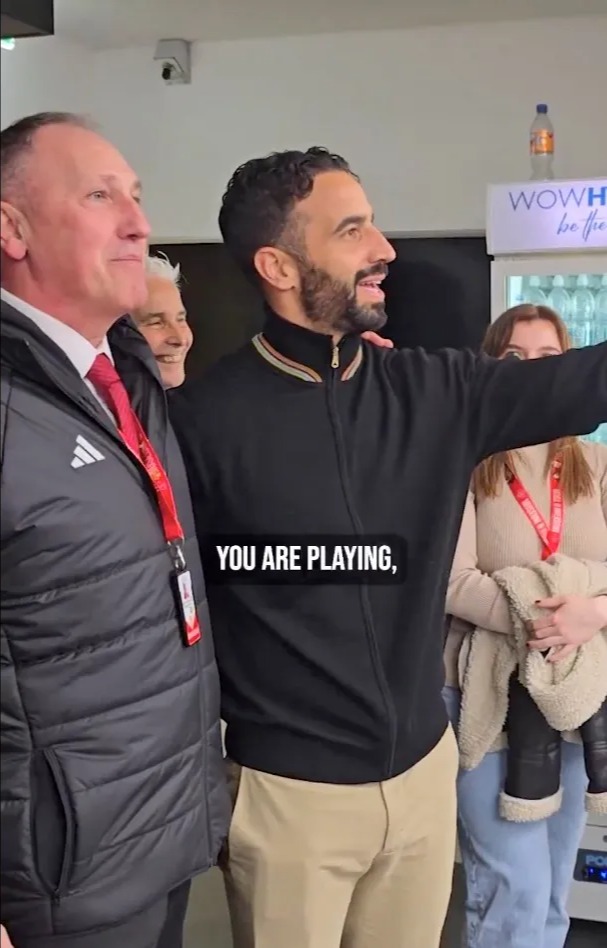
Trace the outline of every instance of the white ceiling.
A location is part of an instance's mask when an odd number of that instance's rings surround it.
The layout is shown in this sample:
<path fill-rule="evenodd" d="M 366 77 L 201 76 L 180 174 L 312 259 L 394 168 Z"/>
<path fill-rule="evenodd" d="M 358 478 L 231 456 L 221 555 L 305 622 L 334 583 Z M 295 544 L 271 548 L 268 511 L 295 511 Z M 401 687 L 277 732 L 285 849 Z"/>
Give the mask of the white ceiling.
<path fill-rule="evenodd" d="M 351 31 L 364 31 L 437 25 L 607 13 L 607 0 L 55 0 L 56 34 L 95 48 L 112 48 L 154 44 L 163 38 L 179 38 L 194 41 L 211 41 Z"/>

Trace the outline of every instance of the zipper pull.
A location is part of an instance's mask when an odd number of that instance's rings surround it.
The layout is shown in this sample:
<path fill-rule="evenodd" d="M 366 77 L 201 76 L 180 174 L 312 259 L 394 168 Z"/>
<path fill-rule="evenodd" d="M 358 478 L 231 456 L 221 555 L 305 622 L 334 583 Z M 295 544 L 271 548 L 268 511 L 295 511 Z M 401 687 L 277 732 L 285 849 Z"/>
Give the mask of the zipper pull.
<path fill-rule="evenodd" d="M 336 369 L 339 368 L 339 350 L 337 345 L 333 345 L 331 364 L 332 369 Z"/>

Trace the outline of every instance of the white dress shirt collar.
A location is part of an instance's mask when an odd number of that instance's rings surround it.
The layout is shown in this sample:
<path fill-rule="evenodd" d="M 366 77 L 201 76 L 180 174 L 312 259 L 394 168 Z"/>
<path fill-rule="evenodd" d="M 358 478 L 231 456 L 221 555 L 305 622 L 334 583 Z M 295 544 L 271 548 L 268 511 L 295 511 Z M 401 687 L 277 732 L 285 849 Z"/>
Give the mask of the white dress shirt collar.
<path fill-rule="evenodd" d="M 61 321 L 34 307 L 0 287 L 0 295 L 3 300 L 28 318 L 60 348 L 73 364 L 81 378 L 85 379 L 92 366 L 95 359 L 99 354 L 105 354 L 114 362 L 110 347 L 106 335 L 99 348 L 95 348 L 85 337 Z"/>

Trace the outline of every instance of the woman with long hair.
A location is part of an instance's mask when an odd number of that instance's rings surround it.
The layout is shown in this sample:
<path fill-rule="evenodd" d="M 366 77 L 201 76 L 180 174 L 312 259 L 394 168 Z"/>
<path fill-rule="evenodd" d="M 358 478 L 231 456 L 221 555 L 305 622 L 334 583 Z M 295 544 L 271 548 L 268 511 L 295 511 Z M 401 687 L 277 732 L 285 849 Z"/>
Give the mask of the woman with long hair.
<path fill-rule="evenodd" d="M 462 711 L 462 658 L 476 628 L 509 636 L 513 633 L 511 604 L 502 586 L 494 577 L 508 567 L 530 567 L 556 554 L 597 565 L 607 562 L 607 446 L 574 438 L 566 439 L 491 457 L 482 462 L 475 472 L 466 505 L 447 596 L 449 623 L 445 652 L 446 679 L 445 700 L 456 730 Z M 563 948 L 570 925 L 566 907 L 576 856 L 586 820 L 585 800 L 589 784 L 582 743 L 573 734 L 559 736 L 560 775 L 559 804 L 552 815 L 519 823 L 504 818 L 500 809 L 509 768 L 506 725 L 505 732 L 472 770 L 461 770 L 458 780 L 458 811 L 460 848 L 466 879 L 466 948 Z M 543 653 L 548 661 L 564 660 L 607 627 L 607 596 L 561 595 L 542 603 L 542 617 L 531 623 L 529 648 Z M 489 327 L 482 349 L 493 357 L 531 359 L 558 355 L 572 346 L 565 325 L 556 312 L 544 306 L 522 305 L 507 310 Z M 555 518 L 557 491 L 562 507 L 562 518 Z"/>

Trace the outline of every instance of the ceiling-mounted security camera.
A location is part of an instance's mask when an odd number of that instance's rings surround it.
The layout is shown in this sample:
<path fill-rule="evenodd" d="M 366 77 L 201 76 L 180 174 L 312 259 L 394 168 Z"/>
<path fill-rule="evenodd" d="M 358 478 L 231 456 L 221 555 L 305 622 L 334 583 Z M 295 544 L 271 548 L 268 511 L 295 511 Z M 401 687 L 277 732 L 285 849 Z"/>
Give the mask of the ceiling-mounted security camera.
<path fill-rule="evenodd" d="M 191 84 L 191 69 L 190 42 L 183 40 L 162 40 L 157 43 L 154 60 L 161 62 L 161 76 L 166 85 L 181 84 Z"/>

